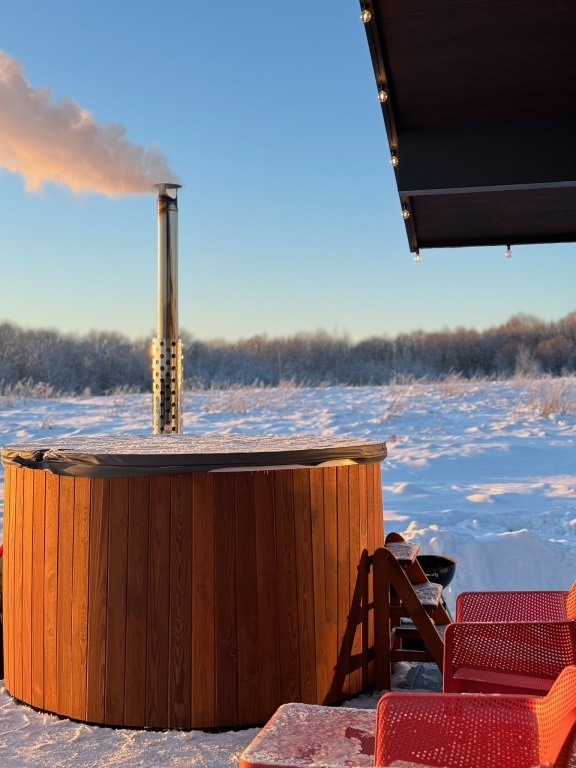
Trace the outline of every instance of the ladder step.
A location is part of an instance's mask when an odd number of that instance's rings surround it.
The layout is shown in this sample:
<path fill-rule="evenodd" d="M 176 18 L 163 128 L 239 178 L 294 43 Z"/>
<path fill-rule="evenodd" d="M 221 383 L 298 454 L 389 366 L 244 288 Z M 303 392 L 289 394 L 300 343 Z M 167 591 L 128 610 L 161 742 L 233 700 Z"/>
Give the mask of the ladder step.
<path fill-rule="evenodd" d="M 431 654 L 425 650 L 405 649 L 401 649 L 399 650 L 392 650 L 390 653 L 390 658 L 391 662 L 398 661 L 420 662 L 429 661 L 434 661 L 434 660 Z"/>
<path fill-rule="evenodd" d="M 413 588 L 420 601 L 425 608 L 437 608 L 440 603 L 442 595 L 442 585 L 429 581 L 424 583 L 412 584 Z"/>
<path fill-rule="evenodd" d="M 420 549 L 419 545 L 407 542 L 388 542 L 385 546 L 394 556 L 397 559 L 398 563 L 404 567 L 413 564 L 415 561 Z"/>
<path fill-rule="evenodd" d="M 411 623 L 409 624 L 403 624 L 399 626 L 393 627 L 391 634 L 393 634 L 394 638 L 403 639 L 415 639 L 421 637 L 416 627 Z"/>
<path fill-rule="evenodd" d="M 394 620 L 401 620 L 408 619 L 412 618 L 410 612 L 403 604 L 397 605 L 390 605 L 390 617 Z M 435 605 L 429 605 L 423 604 L 423 608 L 428 616 L 435 610 Z"/>

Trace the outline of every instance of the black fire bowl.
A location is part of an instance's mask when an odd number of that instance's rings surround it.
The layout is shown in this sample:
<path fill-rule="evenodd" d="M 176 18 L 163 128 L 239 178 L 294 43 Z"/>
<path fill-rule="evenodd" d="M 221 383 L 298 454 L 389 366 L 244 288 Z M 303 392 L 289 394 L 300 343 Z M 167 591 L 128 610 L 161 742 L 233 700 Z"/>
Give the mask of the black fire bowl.
<path fill-rule="evenodd" d="M 437 555 L 418 555 L 417 559 L 421 566 L 429 581 L 440 584 L 444 588 L 448 586 L 454 578 L 457 560 L 449 557 Z"/>

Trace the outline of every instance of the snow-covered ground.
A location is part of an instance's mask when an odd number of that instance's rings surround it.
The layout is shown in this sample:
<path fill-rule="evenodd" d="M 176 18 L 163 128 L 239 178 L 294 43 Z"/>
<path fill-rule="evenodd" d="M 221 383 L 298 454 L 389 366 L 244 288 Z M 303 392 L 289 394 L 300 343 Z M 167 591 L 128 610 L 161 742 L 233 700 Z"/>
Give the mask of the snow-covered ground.
<path fill-rule="evenodd" d="M 188 393 L 185 398 L 185 431 L 189 433 L 305 434 L 378 438 L 387 441 L 389 455 L 382 465 L 385 531 L 397 530 L 421 545 L 421 551 L 448 555 L 458 560 L 456 576 L 445 595 L 452 607 L 456 593 L 465 589 L 567 589 L 576 577 L 576 379 L 519 379 L 507 382 L 461 381 L 456 376 L 441 383 L 396 383 L 390 387 L 241 389 Z M 0 765 L 4 768 L 47 766 L 87 768 L 94 766 L 204 766 L 228 768 L 236 765 L 237 756 L 256 734 L 255 729 L 215 734 L 197 732 L 148 732 L 87 726 L 38 712 L 17 703 L 0 687 Z M 35 439 L 103 433 L 150 433 L 151 407 L 150 396 L 121 394 L 112 396 L 38 400 L 0 399 L 0 445 Z M 374 697 L 357 703 L 372 707 Z M 3 474 L 0 478 L 0 504 L 3 491 Z"/>

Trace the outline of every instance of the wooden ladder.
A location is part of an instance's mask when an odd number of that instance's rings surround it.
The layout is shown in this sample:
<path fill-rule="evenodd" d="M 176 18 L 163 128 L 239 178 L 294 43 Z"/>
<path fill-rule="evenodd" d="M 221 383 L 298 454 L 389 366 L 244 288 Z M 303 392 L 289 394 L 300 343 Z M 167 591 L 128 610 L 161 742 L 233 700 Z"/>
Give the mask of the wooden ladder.
<path fill-rule="evenodd" d="M 434 661 L 442 672 L 444 643 L 438 627 L 450 623 L 451 619 L 442 601 L 442 586 L 428 580 L 416 557 L 420 549 L 419 545 L 408 543 L 399 534 L 391 533 L 386 537 L 385 546 L 375 550 L 372 560 L 374 593 L 374 628 L 375 632 L 374 655 L 374 670 L 375 686 L 378 690 L 391 689 L 391 664 L 396 661 Z M 417 641 L 423 648 L 414 647 L 414 642 L 404 645 L 405 640 Z M 409 618 L 410 624 L 401 620 Z"/>

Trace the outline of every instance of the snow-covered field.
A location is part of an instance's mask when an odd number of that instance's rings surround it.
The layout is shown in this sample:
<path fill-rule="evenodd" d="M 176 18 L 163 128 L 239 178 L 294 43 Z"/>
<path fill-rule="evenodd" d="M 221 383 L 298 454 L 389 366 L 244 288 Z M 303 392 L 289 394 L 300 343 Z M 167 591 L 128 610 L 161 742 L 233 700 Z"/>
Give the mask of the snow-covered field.
<path fill-rule="evenodd" d="M 341 435 L 385 439 L 390 454 L 382 466 L 385 531 L 397 530 L 421 545 L 421 551 L 448 555 L 458 560 L 456 577 L 445 593 L 451 606 L 457 593 L 465 589 L 567 589 L 576 577 L 576 379 L 519 379 L 507 382 L 465 382 L 454 376 L 441 383 L 396 383 L 390 387 L 241 389 L 187 393 L 185 400 L 185 431 L 193 434 L 216 433 Z M 91 727 L 34 711 L 16 703 L 0 687 L 0 765 L 4 768 L 47 766 L 87 768 L 94 766 L 205 766 L 227 768 L 236 765 L 237 756 L 256 734 L 255 729 L 217 734 L 197 732 L 149 732 Z M 103 433 L 150 433 L 151 418 L 150 396 L 121 394 L 108 397 L 84 397 L 47 400 L 0 399 L 0 444 L 45 438 L 52 443 L 57 437 Z M 0 478 L 0 505 L 3 491 L 3 474 Z"/>

